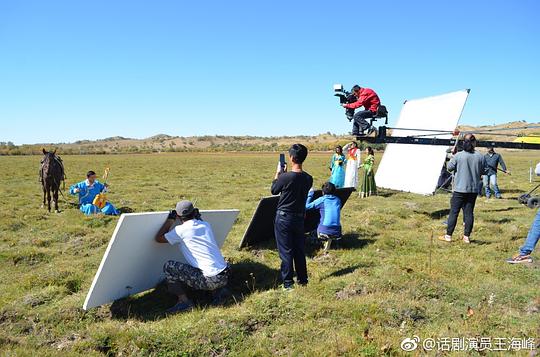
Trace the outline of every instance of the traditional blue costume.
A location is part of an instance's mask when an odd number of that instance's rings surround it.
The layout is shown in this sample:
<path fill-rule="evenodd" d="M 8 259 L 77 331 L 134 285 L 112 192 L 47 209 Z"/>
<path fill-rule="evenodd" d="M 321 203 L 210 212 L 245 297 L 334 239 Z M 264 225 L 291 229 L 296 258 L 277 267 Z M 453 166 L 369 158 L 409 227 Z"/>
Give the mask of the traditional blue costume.
<path fill-rule="evenodd" d="M 330 164 L 331 176 L 329 182 L 333 183 L 337 187 L 335 188 L 340 188 L 344 187 L 345 177 L 345 165 L 346 161 L 345 156 L 341 154 L 335 153 L 332 157 Z"/>
<path fill-rule="evenodd" d="M 91 186 L 88 180 L 84 180 L 70 187 L 70 194 L 74 195 L 79 194 L 79 203 L 81 212 L 87 215 L 95 214 L 100 212 L 107 215 L 118 215 L 121 213 L 108 201 L 102 209 L 97 206 L 93 204 L 94 198 L 99 194 L 106 191 L 106 186 L 96 180 Z M 75 192 L 75 189 L 79 189 L 79 192 Z"/>

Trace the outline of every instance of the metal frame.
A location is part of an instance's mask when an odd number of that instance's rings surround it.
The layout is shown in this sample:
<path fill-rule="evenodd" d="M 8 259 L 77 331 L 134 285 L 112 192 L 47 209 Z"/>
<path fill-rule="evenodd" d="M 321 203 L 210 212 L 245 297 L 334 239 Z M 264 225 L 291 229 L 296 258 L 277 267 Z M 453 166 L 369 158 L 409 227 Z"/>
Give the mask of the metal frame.
<path fill-rule="evenodd" d="M 411 144 L 422 145 L 453 146 L 460 140 L 456 138 L 446 139 L 409 136 L 405 137 L 399 136 L 387 136 L 387 129 L 394 129 L 384 126 L 379 126 L 377 137 L 356 136 L 356 140 L 363 141 L 375 144 Z M 513 142 L 496 141 L 486 140 L 478 140 L 476 147 L 495 147 L 517 149 L 540 150 L 540 144 Z M 432 130 L 440 135 L 446 134 L 447 135 L 452 133 L 448 132 L 438 131 Z M 429 131 L 430 130 L 416 129 L 415 130 Z"/>

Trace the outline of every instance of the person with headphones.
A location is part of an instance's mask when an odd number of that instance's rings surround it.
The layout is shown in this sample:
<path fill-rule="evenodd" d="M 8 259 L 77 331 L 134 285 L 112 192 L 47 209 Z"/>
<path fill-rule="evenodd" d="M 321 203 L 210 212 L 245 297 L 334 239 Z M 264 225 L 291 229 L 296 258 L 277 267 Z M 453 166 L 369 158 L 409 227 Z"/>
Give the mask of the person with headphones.
<path fill-rule="evenodd" d="M 186 296 L 185 289 L 186 285 L 193 289 L 211 291 L 213 298 L 212 304 L 217 305 L 222 304 L 229 293 L 227 287 L 229 276 L 229 267 L 222 255 L 216 241 L 210 224 L 202 220 L 198 209 L 193 206 L 192 202 L 184 200 L 176 203 L 176 209 L 171 211 L 163 225 L 156 235 L 155 240 L 159 243 L 166 243 L 179 247 L 179 253 L 183 255 L 187 263 L 171 260 L 167 261 L 163 267 L 166 278 L 168 291 L 177 296 L 177 303 L 171 308 L 166 313 L 174 313 L 187 311 L 193 309 L 193 302 Z M 175 226 L 179 219 L 180 224 Z"/>

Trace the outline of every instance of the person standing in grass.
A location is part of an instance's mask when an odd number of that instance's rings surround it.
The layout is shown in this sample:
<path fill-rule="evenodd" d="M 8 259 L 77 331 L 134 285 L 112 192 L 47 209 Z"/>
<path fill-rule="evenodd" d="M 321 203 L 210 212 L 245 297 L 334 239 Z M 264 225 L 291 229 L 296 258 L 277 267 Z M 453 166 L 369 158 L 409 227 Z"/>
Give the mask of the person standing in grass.
<path fill-rule="evenodd" d="M 335 147 L 335 152 L 333 155 L 330 163 L 329 168 L 331 172 L 331 176 L 329 181 L 334 184 L 336 188 L 340 188 L 344 187 L 345 177 L 345 165 L 346 159 L 343 153 L 343 148 L 339 145 Z"/>
<path fill-rule="evenodd" d="M 166 313 L 175 313 L 187 311 L 193 309 L 193 304 L 185 292 L 185 286 L 198 290 L 211 291 L 213 298 L 212 304 L 217 305 L 222 304 L 229 293 L 227 286 L 229 274 L 229 267 L 222 255 L 216 241 L 210 224 L 202 220 L 198 209 L 189 201 L 181 201 L 176 204 L 176 208 L 170 212 L 162 227 L 155 236 L 155 240 L 159 243 L 167 243 L 179 248 L 178 253 L 184 257 L 187 263 L 171 260 L 167 261 L 163 266 L 168 290 L 177 296 L 177 303 L 171 308 Z M 178 218 L 182 224 L 174 226 Z"/>
<path fill-rule="evenodd" d="M 470 235 L 472 231 L 474 223 L 474 210 L 475 204 L 479 191 L 479 184 L 481 177 L 484 173 L 486 165 L 484 156 L 475 150 L 476 144 L 476 140 L 475 136 L 471 134 L 467 134 L 464 138 L 463 146 L 464 150 L 458 153 L 452 157 L 447 166 L 448 170 L 454 173 L 453 193 L 450 202 L 450 213 L 448 219 L 447 230 L 446 235 L 438 237 L 440 241 L 451 242 L 453 233 L 455 229 L 460 210 L 463 210 L 465 226 L 463 240 L 466 243 L 470 243 Z"/>
<path fill-rule="evenodd" d="M 526 263 L 530 263 L 533 261 L 531 255 L 535 248 L 540 238 L 540 208 L 537 212 L 531 227 L 526 238 L 524 245 L 520 248 L 519 252 L 511 258 L 506 261 L 511 264 Z"/>
<path fill-rule="evenodd" d="M 490 198 L 491 194 L 490 185 L 492 186 L 494 192 L 495 198 L 500 199 L 502 198 L 497 182 L 497 173 L 499 169 L 498 166 L 500 165 L 504 173 L 508 173 L 506 165 L 501 155 L 495 152 L 494 148 L 490 147 L 485 155 L 486 165 L 486 172 L 483 177 L 483 185 L 485 189 L 485 194 L 486 198 Z"/>
<path fill-rule="evenodd" d="M 511 258 L 505 261 L 511 264 L 526 263 L 532 263 L 531 255 L 539 241 L 540 237 L 540 208 L 536 213 L 533 223 L 525 240 L 525 244 L 519 248 L 519 252 Z M 536 176 L 540 176 L 540 162 L 536 166 L 535 172 Z"/>
<path fill-rule="evenodd" d="M 356 142 L 354 141 L 344 146 L 343 150 L 347 153 L 346 161 L 345 178 L 344 187 L 352 187 L 356 189 L 358 185 L 358 170 L 361 164 L 361 152 Z"/>
<path fill-rule="evenodd" d="M 367 147 L 365 151 L 366 157 L 361 167 L 363 168 L 364 172 L 362 181 L 361 190 L 359 194 L 360 198 L 362 198 L 377 194 L 377 191 L 373 168 L 375 160 L 374 153 L 373 149 L 371 147 Z"/>
<path fill-rule="evenodd" d="M 297 283 L 305 286 L 308 282 L 307 267 L 305 255 L 305 243 L 304 228 L 305 206 L 309 190 L 313 184 L 313 179 L 308 173 L 304 172 L 302 166 L 308 154 L 308 150 L 303 144 L 294 144 L 288 149 L 289 160 L 292 164 L 291 170 L 287 172 L 287 165 L 283 170 L 280 163 L 271 186 L 271 194 L 280 195 L 274 225 L 274 231 L 278 250 L 281 261 L 281 274 L 284 290 L 289 291 L 294 287 L 293 275 L 296 270 Z"/>

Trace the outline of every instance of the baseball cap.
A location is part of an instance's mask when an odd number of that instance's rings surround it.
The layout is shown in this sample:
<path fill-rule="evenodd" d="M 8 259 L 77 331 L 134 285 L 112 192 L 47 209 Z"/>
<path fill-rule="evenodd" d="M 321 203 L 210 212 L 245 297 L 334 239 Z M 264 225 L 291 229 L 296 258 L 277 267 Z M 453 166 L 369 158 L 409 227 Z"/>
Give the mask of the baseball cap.
<path fill-rule="evenodd" d="M 194 207 L 192 202 L 185 200 L 181 200 L 183 201 L 179 201 L 176 205 L 176 211 L 177 213 L 180 217 L 184 217 L 189 215 L 194 211 Z"/>

